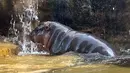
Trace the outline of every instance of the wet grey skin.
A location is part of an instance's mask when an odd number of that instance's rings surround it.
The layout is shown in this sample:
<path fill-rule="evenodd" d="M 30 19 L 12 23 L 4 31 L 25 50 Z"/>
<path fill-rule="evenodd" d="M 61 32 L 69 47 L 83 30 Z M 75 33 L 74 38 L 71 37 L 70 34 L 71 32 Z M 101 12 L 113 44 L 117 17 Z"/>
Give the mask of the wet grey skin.
<path fill-rule="evenodd" d="M 50 35 L 49 40 L 47 43 L 47 45 L 50 44 L 48 48 L 51 55 L 57 55 L 62 54 L 69 51 L 72 51 L 80 53 L 87 53 L 85 54 L 94 53 L 98 53 L 106 56 L 115 57 L 115 52 L 114 52 L 112 47 L 105 41 L 101 39 L 87 33 L 84 33 L 75 31 L 72 29 L 68 27 L 57 22 L 49 21 L 45 22 L 43 22 L 39 24 L 39 26 L 32 31 L 30 35 L 31 36 L 31 40 L 36 43 L 42 43 L 42 45 L 44 45 L 43 43 L 38 41 L 38 36 L 42 36 L 45 37 L 47 32 L 51 32 L 48 34 Z M 49 30 L 47 31 L 45 30 L 47 25 L 49 25 Z"/>

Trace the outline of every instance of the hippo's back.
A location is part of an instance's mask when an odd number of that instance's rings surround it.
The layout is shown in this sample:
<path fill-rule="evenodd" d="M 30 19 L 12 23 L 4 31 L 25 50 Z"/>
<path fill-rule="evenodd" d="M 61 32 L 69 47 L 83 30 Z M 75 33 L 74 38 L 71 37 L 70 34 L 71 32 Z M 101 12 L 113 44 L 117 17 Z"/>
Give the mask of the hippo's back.
<path fill-rule="evenodd" d="M 93 36 L 89 34 L 82 33 L 74 31 L 70 31 L 66 32 L 61 31 L 58 35 L 57 38 L 54 43 L 51 49 L 53 55 L 54 54 L 60 54 L 64 53 L 68 51 L 73 51 L 81 53 L 97 53 L 95 52 L 105 55 L 110 56 L 114 56 L 114 51 L 113 53 L 112 49 L 105 41 L 101 40 L 100 39 Z"/>

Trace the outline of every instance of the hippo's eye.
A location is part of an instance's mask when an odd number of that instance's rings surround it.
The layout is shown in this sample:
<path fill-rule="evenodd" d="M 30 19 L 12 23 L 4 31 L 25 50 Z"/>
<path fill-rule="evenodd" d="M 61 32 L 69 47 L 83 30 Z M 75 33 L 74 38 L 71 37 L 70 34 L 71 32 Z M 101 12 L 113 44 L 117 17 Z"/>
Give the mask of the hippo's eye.
<path fill-rule="evenodd" d="M 49 26 L 45 26 L 44 28 L 47 32 L 50 28 Z"/>

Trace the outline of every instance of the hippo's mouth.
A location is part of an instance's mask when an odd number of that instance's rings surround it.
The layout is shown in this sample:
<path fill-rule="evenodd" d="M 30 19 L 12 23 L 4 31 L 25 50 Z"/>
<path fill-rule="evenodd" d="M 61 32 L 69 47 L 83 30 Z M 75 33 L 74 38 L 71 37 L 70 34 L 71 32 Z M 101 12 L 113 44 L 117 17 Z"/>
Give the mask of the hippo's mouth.
<path fill-rule="evenodd" d="M 45 46 L 43 44 L 39 43 L 35 43 L 36 45 Z"/>

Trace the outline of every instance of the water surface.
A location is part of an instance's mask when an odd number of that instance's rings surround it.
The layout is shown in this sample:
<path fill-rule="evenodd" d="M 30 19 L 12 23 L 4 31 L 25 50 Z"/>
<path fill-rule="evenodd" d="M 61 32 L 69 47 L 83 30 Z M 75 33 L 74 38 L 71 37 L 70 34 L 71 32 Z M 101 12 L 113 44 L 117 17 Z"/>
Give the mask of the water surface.
<path fill-rule="evenodd" d="M 86 64 L 83 62 L 82 61 L 78 56 L 70 56 L 66 55 L 56 56 L 39 56 L 33 55 L 30 55 L 26 56 L 18 56 L 4 57 L 0 57 L 0 73 L 129 73 L 130 71 L 129 67 L 123 67 L 112 65 L 96 64 Z"/>

